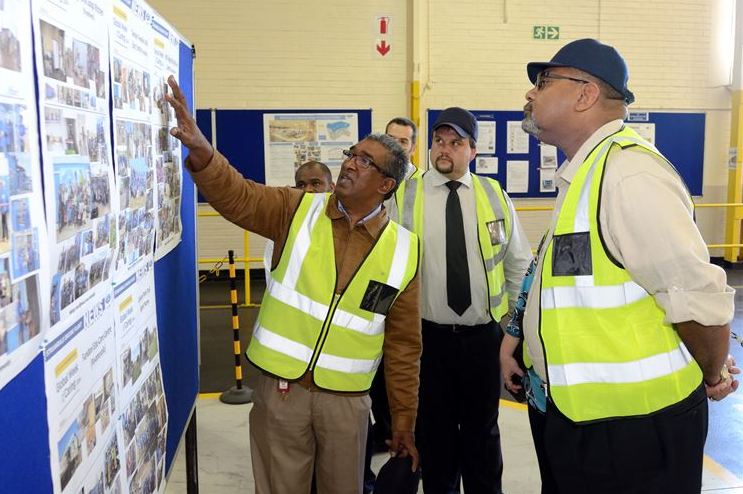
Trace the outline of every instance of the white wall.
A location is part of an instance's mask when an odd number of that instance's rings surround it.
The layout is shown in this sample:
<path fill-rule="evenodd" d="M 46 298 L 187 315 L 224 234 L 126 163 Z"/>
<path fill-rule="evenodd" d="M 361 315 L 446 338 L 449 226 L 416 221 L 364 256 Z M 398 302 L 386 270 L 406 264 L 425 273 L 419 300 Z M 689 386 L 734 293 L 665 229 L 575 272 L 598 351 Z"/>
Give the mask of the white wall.
<path fill-rule="evenodd" d="M 151 0 L 152 4 L 196 45 L 196 107 L 201 108 L 373 108 L 373 129 L 380 132 L 391 117 L 410 114 L 410 83 L 418 77 L 422 92 L 420 108 L 424 119 L 426 109 L 457 105 L 475 109 L 520 110 L 529 87 L 524 64 L 534 60 L 548 60 L 565 42 L 584 37 L 595 37 L 618 48 L 630 66 L 630 86 L 638 99 L 629 109 L 639 111 L 698 111 L 707 113 L 703 196 L 697 202 L 726 202 L 727 173 L 726 162 L 730 128 L 730 94 L 726 87 L 732 46 L 727 46 L 731 20 L 730 0 L 542 0 L 538 2 L 463 0 L 380 0 L 372 2 L 345 0 L 196 1 Z M 242 236 L 213 219 L 201 219 L 200 257 L 221 257 L 228 247 L 242 250 Z M 725 209 L 702 210 L 697 214 L 699 226 L 708 244 L 723 242 Z M 382 15 L 391 17 L 391 53 L 383 59 L 374 53 L 376 18 Z M 531 240 L 535 245 L 548 221 L 549 213 L 522 213 L 521 217 Z M 561 39 L 554 41 L 532 40 L 533 25 L 559 25 Z M 262 253 L 262 241 L 255 240 L 252 255 Z M 546 201 L 515 201 L 519 204 L 542 204 Z M 711 255 L 722 255 L 718 248 Z"/>

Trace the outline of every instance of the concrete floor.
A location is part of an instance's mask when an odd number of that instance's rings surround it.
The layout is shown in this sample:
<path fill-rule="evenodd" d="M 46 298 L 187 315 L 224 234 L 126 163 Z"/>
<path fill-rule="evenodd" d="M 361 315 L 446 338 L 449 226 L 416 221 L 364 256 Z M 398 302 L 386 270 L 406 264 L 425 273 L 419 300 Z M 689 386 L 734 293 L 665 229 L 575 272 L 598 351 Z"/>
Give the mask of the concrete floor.
<path fill-rule="evenodd" d="M 232 335 L 229 311 L 202 310 L 202 394 L 196 404 L 198 444 L 199 482 L 200 492 L 208 494 L 253 493 L 254 489 L 250 461 L 248 422 L 249 405 L 226 405 L 217 400 L 218 392 L 227 389 L 234 383 L 232 369 Z M 719 494 L 743 494 L 743 389 L 720 403 L 710 402 L 710 424 L 705 454 L 703 492 Z M 504 460 L 503 489 L 508 494 L 538 494 L 540 486 L 536 459 L 533 449 L 526 410 L 522 405 L 502 400 L 499 424 L 501 429 Z M 165 494 L 186 493 L 184 448 L 182 442 L 170 472 Z M 727 282 L 739 292 L 736 296 L 736 316 L 731 328 L 734 332 L 743 337 L 743 271 L 729 271 Z M 228 299 L 221 281 L 202 291 L 202 304 L 216 304 Z M 241 327 L 246 328 L 242 340 L 249 331 L 255 310 L 244 308 L 241 312 Z M 733 339 L 730 349 L 739 364 L 743 364 L 743 347 Z M 374 457 L 373 468 L 376 472 L 387 459 L 387 454 L 379 454 Z M 246 367 L 245 372 L 247 386 L 252 380 L 255 370 Z M 251 298 L 260 297 L 261 287 L 257 287 Z"/>

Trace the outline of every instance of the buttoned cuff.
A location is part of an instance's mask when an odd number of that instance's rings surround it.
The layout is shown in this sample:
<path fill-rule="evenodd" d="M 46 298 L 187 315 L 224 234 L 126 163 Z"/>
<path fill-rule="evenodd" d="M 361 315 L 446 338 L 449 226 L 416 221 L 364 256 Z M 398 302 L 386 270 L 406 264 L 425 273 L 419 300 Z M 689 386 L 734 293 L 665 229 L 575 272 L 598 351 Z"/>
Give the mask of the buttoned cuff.
<path fill-rule="evenodd" d="M 671 324 L 689 321 L 694 321 L 705 326 L 721 326 L 729 323 L 734 318 L 734 299 L 735 291 L 727 285 L 725 291 L 718 293 L 683 291 L 679 289 L 672 289 L 668 292 L 658 293 L 654 296 L 657 302 L 666 312 L 665 322 Z"/>

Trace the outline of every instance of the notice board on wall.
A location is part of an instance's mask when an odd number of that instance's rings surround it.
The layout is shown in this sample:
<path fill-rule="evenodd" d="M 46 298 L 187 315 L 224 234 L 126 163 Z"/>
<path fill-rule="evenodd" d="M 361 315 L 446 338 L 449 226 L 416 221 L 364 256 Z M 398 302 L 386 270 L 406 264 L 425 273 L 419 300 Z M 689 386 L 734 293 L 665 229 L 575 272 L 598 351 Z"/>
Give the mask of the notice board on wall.
<path fill-rule="evenodd" d="M 552 146 L 542 144 L 521 130 L 522 111 L 486 110 L 471 110 L 476 117 L 479 125 L 478 154 L 470 165 L 471 170 L 498 180 L 511 197 L 524 198 L 555 197 L 556 193 L 554 178 L 555 169 L 566 160 L 564 154 Z M 697 196 L 702 194 L 703 184 L 705 113 L 637 112 L 631 112 L 626 123 L 634 128 L 644 137 L 651 141 L 676 168 L 684 180 L 692 195 Z M 429 150 L 431 143 L 433 124 L 441 111 L 428 109 Z"/>
<path fill-rule="evenodd" d="M 301 109 L 259 110 L 224 109 L 200 109 L 196 112 L 199 128 L 246 178 L 270 185 L 293 185 L 293 169 L 302 163 L 311 160 L 320 161 L 327 164 L 335 179 L 342 160 L 342 151 L 362 139 L 371 132 L 371 109 L 341 109 L 305 110 Z M 205 202 L 201 195 L 198 202 Z"/>
<path fill-rule="evenodd" d="M 181 174 L 181 160 L 187 152 L 166 132 L 174 122 L 172 110 L 162 100 L 167 75 L 176 76 L 189 103 L 193 107 L 193 52 L 191 44 L 144 1 L 114 0 L 54 2 L 47 0 L 6 0 L 0 3 L 3 42 L 0 48 L 0 308 L 0 474 L 4 492 L 161 492 L 177 446 L 190 418 L 198 391 L 198 353 L 195 232 L 195 187 L 189 176 Z"/>

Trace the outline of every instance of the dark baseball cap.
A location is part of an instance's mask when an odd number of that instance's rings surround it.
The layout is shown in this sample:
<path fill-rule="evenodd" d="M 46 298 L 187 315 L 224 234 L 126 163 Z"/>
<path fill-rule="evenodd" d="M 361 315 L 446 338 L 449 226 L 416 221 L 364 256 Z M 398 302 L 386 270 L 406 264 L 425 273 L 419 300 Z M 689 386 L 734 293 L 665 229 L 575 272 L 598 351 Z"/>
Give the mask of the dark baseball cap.
<path fill-rule="evenodd" d="M 417 494 L 418 488 L 421 475 L 420 468 L 414 472 L 412 470 L 412 457 L 408 456 L 404 457 L 391 457 L 381 468 L 377 476 L 374 488 L 374 494 Z"/>
<path fill-rule="evenodd" d="M 623 96 L 625 103 L 629 104 L 635 101 L 633 93 L 627 88 L 628 76 L 628 69 L 624 59 L 614 47 L 602 43 L 597 40 L 587 38 L 571 42 L 561 48 L 549 62 L 531 62 L 527 64 L 527 71 L 529 79 L 532 83 L 536 83 L 538 74 L 551 67 L 571 67 L 585 72 L 607 83 Z"/>
<path fill-rule="evenodd" d="M 438 116 L 432 128 L 433 131 L 442 126 L 451 126 L 461 137 L 470 138 L 477 142 L 478 128 L 476 117 L 472 113 L 465 109 L 458 107 L 450 107 L 442 111 Z"/>

